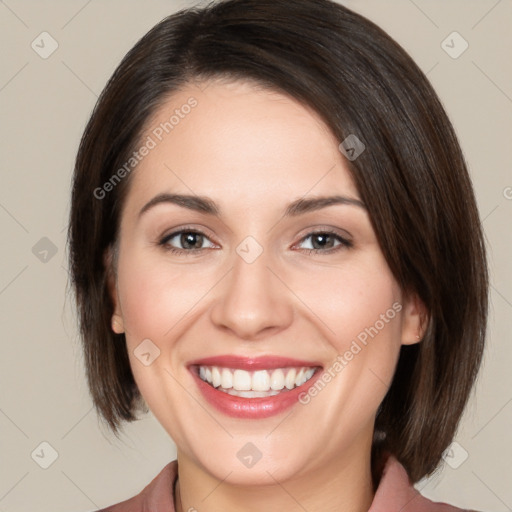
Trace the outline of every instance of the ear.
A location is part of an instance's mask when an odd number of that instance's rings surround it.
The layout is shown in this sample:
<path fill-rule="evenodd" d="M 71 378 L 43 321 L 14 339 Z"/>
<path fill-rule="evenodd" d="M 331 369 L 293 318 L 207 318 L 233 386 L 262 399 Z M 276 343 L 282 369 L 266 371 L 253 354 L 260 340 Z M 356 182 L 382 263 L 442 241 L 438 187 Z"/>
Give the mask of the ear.
<path fill-rule="evenodd" d="M 111 245 L 105 251 L 103 260 L 106 273 L 107 287 L 113 306 L 113 312 L 111 320 L 111 325 L 112 329 L 116 334 L 120 334 L 124 332 L 124 323 L 120 307 L 120 303 L 117 289 L 116 264 L 114 254 L 115 248 Z"/>
<path fill-rule="evenodd" d="M 428 323 L 428 312 L 426 306 L 416 293 L 408 294 L 404 300 L 404 305 L 402 319 L 402 345 L 411 345 L 417 343 L 419 343 L 425 334 Z"/>

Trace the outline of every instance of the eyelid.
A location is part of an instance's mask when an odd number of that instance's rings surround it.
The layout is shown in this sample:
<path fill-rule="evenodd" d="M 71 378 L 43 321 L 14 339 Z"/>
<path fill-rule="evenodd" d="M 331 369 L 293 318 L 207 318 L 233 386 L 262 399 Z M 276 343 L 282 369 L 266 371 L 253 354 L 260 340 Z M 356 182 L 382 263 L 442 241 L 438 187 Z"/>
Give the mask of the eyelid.
<path fill-rule="evenodd" d="M 168 239 L 178 234 L 185 232 L 190 232 L 199 234 L 204 236 L 210 240 L 217 245 L 220 245 L 214 241 L 215 237 L 211 235 L 209 230 L 204 226 L 190 225 L 184 225 L 182 226 L 178 226 L 169 230 L 165 230 L 163 234 L 158 236 L 158 240 Z"/>
<path fill-rule="evenodd" d="M 298 235 L 300 242 L 309 236 L 316 234 L 330 234 L 335 235 L 347 241 L 348 242 L 352 242 L 353 236 L 347 231 L 333 226 L 320 225 L 316 226 L 310 227 L 302 231 L 302 234 Z"/>

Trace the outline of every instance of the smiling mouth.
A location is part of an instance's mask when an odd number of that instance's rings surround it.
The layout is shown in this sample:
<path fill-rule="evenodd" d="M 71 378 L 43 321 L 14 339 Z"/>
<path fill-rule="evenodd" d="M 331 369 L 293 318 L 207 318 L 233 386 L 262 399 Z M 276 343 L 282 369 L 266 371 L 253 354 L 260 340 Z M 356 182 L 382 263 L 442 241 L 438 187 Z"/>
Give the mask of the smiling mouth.
<path fill-rule="evenodd" d="M 245 398 L 260 398 L 273 396 L 290 391 L 304 384 L 313 377 L 320 367 L 303 366 L 266 369 L 251 371 L 241 369 L 207 365 L 196 365 L 195 369 L 200 379 L 219 391 L 233 396 Z"/>

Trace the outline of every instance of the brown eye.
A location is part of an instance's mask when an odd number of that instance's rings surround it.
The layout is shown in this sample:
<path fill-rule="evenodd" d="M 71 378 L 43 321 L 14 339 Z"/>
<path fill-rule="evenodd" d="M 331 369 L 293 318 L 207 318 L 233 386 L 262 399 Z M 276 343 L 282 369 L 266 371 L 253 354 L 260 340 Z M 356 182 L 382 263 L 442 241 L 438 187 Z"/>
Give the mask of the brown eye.
<path fill-rule="evenodd" d="M 311 237 L 313 249 L 322 249 L 335 247 L 334 246 L 336 239 L 331 235 L 327 234 L 316 234 Z"/>
<path fill-rule="evenodd" d="M 170 250 L 181 251 L 191 251 L 214 247 L 214 244 L 202 233 L 194 231 L 179 231 L 166 236 L 160 241 L 160 245 L 164 246 Z"/>
<path fill-rule="evenodd" d="M 184 233 L 180 235 L 180 243 L 184 249 L 197 249 L 202 247 L 203 242 L 204 238 L 203 235 L 196 233 Z"/>
<path fill-rule="evenodd" d="M 322 252 L 327 252 L 330 250 L 336 250 L 345 247 L 351 247 L 352 243 L 334 232 L 318 232 L 314 233 L 311 233 L 302 239 L 299 245 L 300 248 L 307 251 Z"/>

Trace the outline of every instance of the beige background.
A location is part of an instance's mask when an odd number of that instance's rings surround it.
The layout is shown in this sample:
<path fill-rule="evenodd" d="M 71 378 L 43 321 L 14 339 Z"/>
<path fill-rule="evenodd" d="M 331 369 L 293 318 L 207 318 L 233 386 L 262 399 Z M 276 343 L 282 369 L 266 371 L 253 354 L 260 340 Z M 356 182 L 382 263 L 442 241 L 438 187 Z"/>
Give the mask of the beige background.
<path fill-rule="evenodd" d="M 0 132 L 1 150 L 0 227 L 2 239 L 0 278 L 1 369 L 0 374 L 0 427 L 1 431 L 0 512 L 32 511 L 85 512 L 120 501 L 140 491 L 176 453 L 173 443 L 151 415 L 129 426 L 120 442 L 100 428 L 86 388 L 72 304 L 67 288 L 65 241 L 71 168 L 81 133 L 97 97 L 119 60 L 149 28 L 166 15 L 194 2 L 179 1 L 71 0 L 50 1 L 0 0 Z M 380 24 L 409 51 L 434 84 L 454 123 L 469 162 L 490 252 L 492 279 L 490 332 L 484 367 L 472 401 L 456 439 L 458 444 L 438 476 L 417 485 L 430 498 L 487 511 L 512 511 L 511 465 L 512 389 L 511 362 L 512 274 L 511 269 L 512 157 L 512 2 L 508 0 L 393 0 L 347 0 L 345 4 Z M 455 30 L 470 44 L 467 50 L 455 60 L 445 52 L 441 42 Z M 59 43 L 56 51 L 44 60 L 30 45 L 45 30 Z M 462 39 L 447 39 L 452 52 L 462 49 Z M 52 462 L 52 454 L 58 458 L 45 470 L 39 465 Z M 48 38 L 44 49 L 51 49 Z"/>

